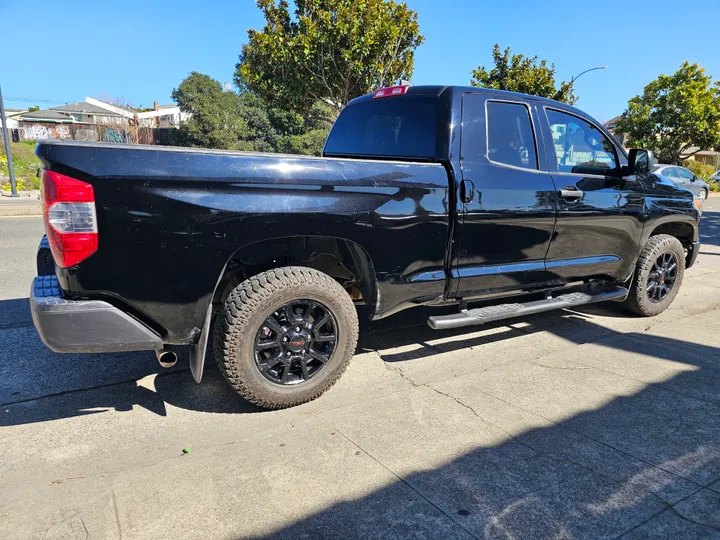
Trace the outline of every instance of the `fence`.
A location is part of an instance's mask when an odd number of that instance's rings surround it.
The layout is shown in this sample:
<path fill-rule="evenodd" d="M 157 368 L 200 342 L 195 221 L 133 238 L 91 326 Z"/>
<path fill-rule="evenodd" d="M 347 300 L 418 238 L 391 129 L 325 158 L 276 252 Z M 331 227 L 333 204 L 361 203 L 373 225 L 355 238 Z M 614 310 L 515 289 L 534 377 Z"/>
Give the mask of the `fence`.
<path fill-rule="evenodd" d="M 9 130 L 10 139 L 14 142 L 26 140 L 49 139 L 71 140 L 93 142 L 135 143 L 153 145 L 179 145 L 179 134 L 176 128 L 163 128 L 135 127 L 126 125 L 66 124 L 31 122 L 20 122 L 18 128 Z M 0 142 L 2 142 L 2 136 L 0 132 Z"/>

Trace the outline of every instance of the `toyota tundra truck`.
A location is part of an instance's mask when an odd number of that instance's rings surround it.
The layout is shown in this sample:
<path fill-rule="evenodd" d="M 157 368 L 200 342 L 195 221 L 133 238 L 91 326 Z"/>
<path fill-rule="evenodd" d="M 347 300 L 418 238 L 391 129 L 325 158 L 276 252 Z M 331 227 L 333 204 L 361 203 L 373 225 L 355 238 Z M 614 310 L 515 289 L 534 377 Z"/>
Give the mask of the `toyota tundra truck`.
<path fill-rule="evenodd" d="M 240 396 L 264 408 L 290 407 L 317 398 L 338 380 L 354 354 L 358 335 L 358 310 L 374 321 L 415 306 L 458 306 L 429 316 L 428 325 L 438 331 L 604 301 L 618 301 L 638 316 L 655 316 L 670 306 L 680 289 L 684 273 L 697 259 L 701 204 L 689 190 L 669 184 L 653 174 L 654 154 L 642 149 L 625 150 L 601 124 L 572 106 L 535 96 L 477 88 L 446 86 L 395 86 L 352 100 L 341 112 L 329 134 L 321 157 L 151 146 L 43 140 L 38 143 L 47 244 L 53 263 L 34 280 L 30 300 L 34 323 L 45 345 L 58 352 L 154 351 L 163 366 L 174 364 L 181 349 L 188 348 L 190 372 L 198 383 L 202 377 L 209 340 L 220 371 Z"/>

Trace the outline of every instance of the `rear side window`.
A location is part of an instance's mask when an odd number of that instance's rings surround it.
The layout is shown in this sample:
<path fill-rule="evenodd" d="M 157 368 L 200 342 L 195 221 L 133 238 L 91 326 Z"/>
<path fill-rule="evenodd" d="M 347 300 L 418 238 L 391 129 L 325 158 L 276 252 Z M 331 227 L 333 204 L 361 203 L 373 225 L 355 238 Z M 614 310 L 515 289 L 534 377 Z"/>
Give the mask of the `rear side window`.
<path fill-rule="evenodd" d="M 487 145 L 488 159 L 494 162 L 517 167 L 532 169 L 538 168 L 533 129 L 528 108 L 524 104 L 494 101 L 488 101 L 486 105 L 487 115 Z"/>
<path fill-rule="evenodd" d="M 435 153 L 437 113 L 437 98 L 430 96 L 407 96 L 402 96 L 374 99 L 352 105 L 344 109 L 333 126 L 325 145 L 323 155 L 336 156 L 381 157 L 403 159 L 431 160 Z"/>

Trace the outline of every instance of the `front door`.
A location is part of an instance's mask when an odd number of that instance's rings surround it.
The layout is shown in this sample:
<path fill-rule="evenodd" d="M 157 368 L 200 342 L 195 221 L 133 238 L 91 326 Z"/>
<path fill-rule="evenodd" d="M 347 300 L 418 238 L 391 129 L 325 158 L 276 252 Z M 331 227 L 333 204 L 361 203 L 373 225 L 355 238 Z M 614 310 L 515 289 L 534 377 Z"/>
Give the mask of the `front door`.
<path fill-rule="evenodd" d="M 559 193 L 557 206 L 558 216 L 554 235 L 547 255 L 546 269 L 565 282 L 595 278 L 626 279 L 632 273 L 638 254 L 643 224 L 644 193 L 640 184 L 633 176 L 622 177 L 621 172 L 625 157 L 608 135 L 597 125 L 589 120 L 562 110 L 545 107 L 547 122 L 543 127 L 546 132 L 545 140 L 552 140 L 553 144 L 548 144 L 549 166 Z"/>
<path fill-rule="evenodd" d="M 544 260 L 551 238 L 555 221 L 555 187 L 546 167 L 545 152 L 539 151 L 537 126 L 538 118 L 534 100 L 499 100 L 482 93 L 469 93 L 463 96 L 461 155 L 462 182 L 457 241 L 454 247 L 452 276 L 457 284 L 456 296 L 467 299 L 493 295 L 504 291 L 538 287 L 547 281 Z"/>

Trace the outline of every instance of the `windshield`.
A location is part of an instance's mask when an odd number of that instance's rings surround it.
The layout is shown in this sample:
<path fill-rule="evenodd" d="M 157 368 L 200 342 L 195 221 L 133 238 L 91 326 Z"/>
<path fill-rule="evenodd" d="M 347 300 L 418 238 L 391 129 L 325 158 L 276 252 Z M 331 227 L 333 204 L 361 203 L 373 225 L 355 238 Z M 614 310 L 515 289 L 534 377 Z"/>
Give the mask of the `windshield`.
<path fill-rule="evenodd" d="M 437 105 L 437 98 L 433 96 L 401 96 L 364 101 L 350 106 L 343 110 L 329 134 L 323 153 L 327 156 L 383 157 L 401 159 L 431 160 L 435 152 Z"/>

